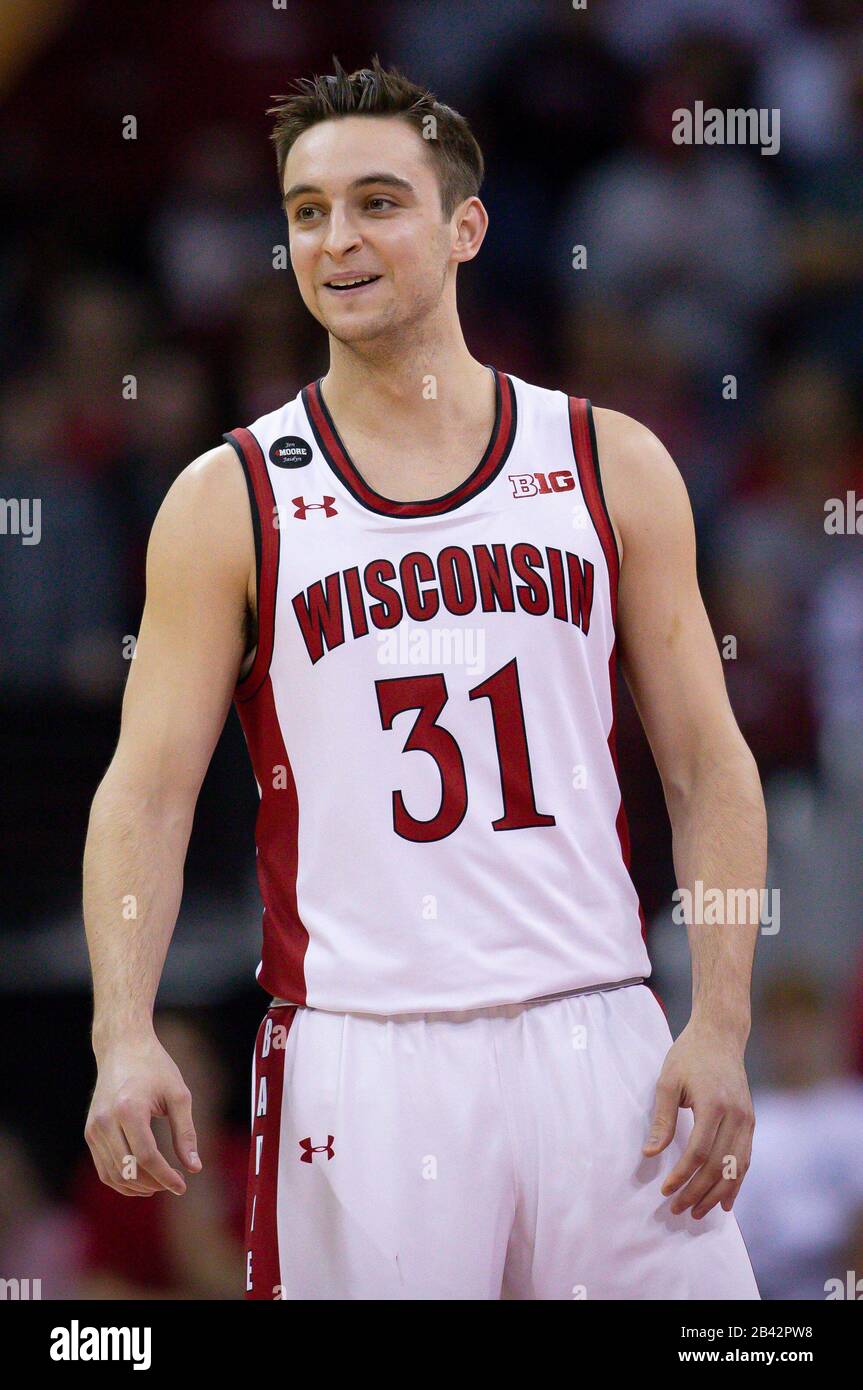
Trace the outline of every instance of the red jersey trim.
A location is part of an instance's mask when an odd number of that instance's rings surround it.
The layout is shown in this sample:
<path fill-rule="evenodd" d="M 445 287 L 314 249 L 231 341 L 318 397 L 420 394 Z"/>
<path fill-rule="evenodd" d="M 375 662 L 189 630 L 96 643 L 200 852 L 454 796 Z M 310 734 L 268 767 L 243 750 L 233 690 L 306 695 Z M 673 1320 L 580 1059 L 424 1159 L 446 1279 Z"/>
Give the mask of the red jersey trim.
<path fill-rule="evenodd" d="M 268 674 L 273 653 L 275 611 L 279 561 L 279 529 L 277 524 L 276 503 L 265 459 L 258 441 L 248 429 L 239 428 L 222 436 L 235 450 L 243 468 L 249 493 L 256 547 L 256 581 L 258 632 L 257 650 L 253 664 L 246 677 L 235 686 L 234 699 L 243 703 L 256 695 Z"/>
<path fill-rule="evenodd" d="M 619 786 L 620 778 L 617 751 L 617 611 L 620 565 L 617 543 L 602 486 L 592 407 L 588 399 L 569 397 L 569 415 L 572 444 L 583 497 L 600 541 L 606 561 L 609 577 L 612 616 L 615 632 L 609 659 L 609 678 L 612 712 L 612 721 L 608 741 L 609 749 Z M 630 835 L 621 791 L 621 799 L 615 823 L 624 864 L 629 873 L 631 865 Z M 638 906 L 642 938 L 646 942 L 646 920 L 639 898 Z"/>
<path fill-rule="evenodd" d="M 616 620 L 620 562 L 616 539 L 602 488 L 591 402 L 586 399 L 569 397 L 569 414 L 572 443 L 583 497 L 600 540 L 606 560 L 610 580 L 612 615 L 616 628 Z"/>
<path fill-rule="evenodd" d="M 299 804 L 295 779 L 278 720 L 272 681 L 267 675 L 256 698 L 236 705 L 260 793 L 255 835 L 257 849 L 256 868 L 263 909 L 263 944 L 257 983 L 271 995 L 298 1004 L 306 1003 L 305 959 L 310 936 L 300 916 L 298 900 Z"/>
<path fill-rule="evenodd" d="M 354 498 L 369 510 L 388 516 L 409 518 L 440 514 L 457 508 L 488 486 L 501 470 L 513 447 L 517 423 L 516 395 L 511 380 L 492 366 L 496 391 L 495 419 L 490 439 L 482 458 L 472 474 L 454 489 L 440 497 L 411 502 L 399 502 L 383 497 L 366 483 L 350 458 L 319 389 L 322 378 L 303 388 L 302 399 L 317 443 L 328 465 Z"/>

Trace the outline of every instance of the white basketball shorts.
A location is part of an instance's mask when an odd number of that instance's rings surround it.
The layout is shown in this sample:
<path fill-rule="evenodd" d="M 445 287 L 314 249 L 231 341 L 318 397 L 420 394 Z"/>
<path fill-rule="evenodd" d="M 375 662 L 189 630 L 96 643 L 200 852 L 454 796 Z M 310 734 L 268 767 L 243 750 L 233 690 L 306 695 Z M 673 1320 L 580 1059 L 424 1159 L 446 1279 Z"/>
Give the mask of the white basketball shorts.
<path fill-rule="evenodd" d="M 758 1299 L 758 1290 L 736 1219 L 717 1206 L 699 1222 L 687 1211 L 675 1217 L 659 1186 L 686 1146 L 693 1113 L 681 1110 L 673 1143 L 656 1159 L 643 1156 L 660 1068 L 672 1040 L 661 1006 L 648 986 L 637 984 L 521 1004 L 454 1013 L 388 1016 L 337 1013 L 273 1002 L 259 1029 L 253 1071 L 252 1131 L 246 1225 L 246 1296 L 253 1299 L 330 1300 L 662 1300 Z"/>

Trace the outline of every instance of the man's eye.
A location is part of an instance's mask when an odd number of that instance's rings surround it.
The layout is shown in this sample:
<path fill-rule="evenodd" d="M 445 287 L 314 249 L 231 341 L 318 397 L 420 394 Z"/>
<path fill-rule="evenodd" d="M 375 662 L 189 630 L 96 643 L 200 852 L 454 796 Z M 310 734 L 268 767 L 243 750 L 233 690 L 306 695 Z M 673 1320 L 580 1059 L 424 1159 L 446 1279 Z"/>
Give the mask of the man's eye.
<path fill-rule="evenodd" d="M 320 210 L 313 205 L 302 205 L 294 212 L 294 217 L 297 222 L 308 222 Z M 395 205 L 394 201 L 383 195 L 374 195 L 366 200 L 366 206 L 372 208 L 372 205 L 380 205 L 372 210 L 382 210 Z M 307 212 L 311 216 L 304 216 Z"/>

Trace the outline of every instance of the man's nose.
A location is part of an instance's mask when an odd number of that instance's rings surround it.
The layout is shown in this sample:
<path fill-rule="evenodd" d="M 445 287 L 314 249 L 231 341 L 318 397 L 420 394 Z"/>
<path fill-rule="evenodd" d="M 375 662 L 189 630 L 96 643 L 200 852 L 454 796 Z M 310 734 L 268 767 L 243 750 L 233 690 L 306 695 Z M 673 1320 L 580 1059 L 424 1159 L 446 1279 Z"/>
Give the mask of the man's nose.
<path fill-rule="evenodd" d="M 355 224 L 349 212 L 345 209 L 334 204 L 331 208 L 323 249 L 336 256 L 342 256 L 360 242 L 360 237 Z"/>

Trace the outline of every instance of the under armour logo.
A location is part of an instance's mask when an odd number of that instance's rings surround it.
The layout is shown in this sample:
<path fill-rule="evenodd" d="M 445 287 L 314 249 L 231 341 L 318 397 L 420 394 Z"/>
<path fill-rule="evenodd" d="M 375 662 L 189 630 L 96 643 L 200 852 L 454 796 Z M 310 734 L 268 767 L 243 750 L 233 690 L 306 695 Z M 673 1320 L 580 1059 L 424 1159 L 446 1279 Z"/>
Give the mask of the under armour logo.
<path fill-rule="evenodd" d="M 323 510 L 326 517 L 336 516 L 335 498 L 331 496 L 325 496 L 321 502 L 314 502 L 306 504 L 302 496 L 291 499 L 297 509 L 294 514 L 295 518 L 305 520 L 308 510 L 318 509 Z"/>
<path fill-rule="evenodd" d="M 312 1163 L 314 1153 L 326 1153 L 328 1161 L 333 1158 L 334 1154 L 333 1141 L 334 1143 L 334 1136 L 328 1134 L 328 1141 L 325 1145 L 313 1146 L 310 1137 L 304 1139 L 299 1141 L 299 1145 L 304 1151 L 300 1156 L 300 1161 L 308 1163 Z"/>

